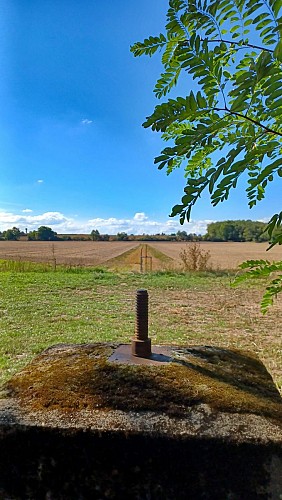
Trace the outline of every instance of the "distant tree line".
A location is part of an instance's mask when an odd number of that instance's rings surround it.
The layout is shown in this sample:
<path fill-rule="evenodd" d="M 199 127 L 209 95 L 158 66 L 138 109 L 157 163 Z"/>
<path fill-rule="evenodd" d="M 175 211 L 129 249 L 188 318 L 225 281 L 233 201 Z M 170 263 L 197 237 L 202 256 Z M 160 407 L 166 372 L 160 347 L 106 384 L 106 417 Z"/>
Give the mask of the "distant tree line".
<path fill-rule="evenodd" d="M 1 233 L 0 231 L 0 240 L 6 240 L 15 241 L 21 239 L 26 239 L 32 241 L 55 241 L 60 239 L 55 231 L 50 228 L 46 226 L 41 226 L 37 229 L 29 232 L 25 231 L 25 232 L 16 227 L 11 228 L 4 231 Z"/>
<path fill-rule="evenodd" d="M 199 241 L 203 239 L 203 237 L 194 233 L 187 234 L 187 231 L 179 231 L 176 233 L 167 234 L 163 233 L 160 233 L 152 235 L 147 234 L 137 235 L 131 234 L 129 235 L 125 232 L 121 232 L 114 235 L 100 234 L 98 230 L 96 229 L 91 232 L 90 236 L 93 241 Z M 76 235 L 76 239 L 78 239 L 80 235 Z"/>
<path fill-rule="evenodd" d="M 138 235 L 129 234 L 122 232 L 112 236 L 100 234 L 97 229 L 91 231 L 90 238 L 94 241 L 147 241 L 219 241 L 228 241 L 241 242 L 248 241 L 261 242 L 268 241 L 268 235 L 264 232 L 268 224 L 259 221 L 245 220 L 225 220 L 227 221 L 214 222 L 207 225 L 207 232 L 203 235 L 192 233 L 188 233 L 184 230 L 169 234 L 170 235 L 164 233 L 151 235 L 146 234 Z M 79 235 L 77 235 L 76 239 L 79 239 Z"/>
<path fill-rule="evenodd" d="M 268 240 L 268 235 L 264 232 L 266 228 L 266 224 L 262 222 L 249 220 L 229 220 L 225 221 L 215 222 L 208 224 L 205 239 L 209 241 L 227 241 L 242 242 L 247 241 L 262 242 Z"/>
<path fill-rule="evenodd" d="M 250 241 L 259 242 L 268 241 L 268 235 L 264 232 L 266 228 L 267 224 L 262 222 L 249 220 L 228 220 L 226 221 L 221 221 L 208 224 L 206 234 L 202 235 L 180 231 L 170 234 L 160 233 L 152 235 L 145 234 L 139 235 L 128 234 L 125 232 L 120 232 L 115 235 L 101 234 L 97 229 L 93 229 L 90 234 L 63 234 L 59 235 L 49 227 L 45 226 L 41 226 L 36 230 L 28 232 L 26 228 L 25 233 L 16 227 L 0 232 L 0 239 L 5 240 L 16 240 L 23 239 L 31 241 L 68 241 L 72 240 L 77 241 L 154 241 L 182 241 L 186 242 L 193 241 L 230 241 L 239 242 Z"/>

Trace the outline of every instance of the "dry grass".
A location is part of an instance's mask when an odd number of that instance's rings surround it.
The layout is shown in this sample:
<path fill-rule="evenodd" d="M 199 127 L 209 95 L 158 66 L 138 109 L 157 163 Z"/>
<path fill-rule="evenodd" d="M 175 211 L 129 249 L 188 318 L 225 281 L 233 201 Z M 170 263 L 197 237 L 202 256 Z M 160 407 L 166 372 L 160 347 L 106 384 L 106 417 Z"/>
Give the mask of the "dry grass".
<path fill-rule="evenodd" d="M 264 363 L 276 382 L 278 389 L 282 390 L 281 368 L 282 364 L 281 335 L 281 324 L 278 319 L 280 315 L 282 303 L 282 297 L 278 297 L 276 302 L 267 315 L 263 316 L 260 311 L 260 303 L 262 290 L 253 287 L 232 289 L 227 286 L 225 282 L 218 281 L 213 283 L 212 288 L 205 290 L 196 289 L 192 290 L 166 290 L 165 295 L 160 291 L 155 290 L 153 298 L 153 316 L 158 325 L 158 330 L 162 332 L 157 335 L 158 341 L 166 343 L 168 332 L 175 337 L 170 341 L 192 344 L 219 346 L 229 348 L 237 348 L 251 350 L 257 354 Z M 177 340 L 177 333 L 180 325 L 181 334 Z"/>

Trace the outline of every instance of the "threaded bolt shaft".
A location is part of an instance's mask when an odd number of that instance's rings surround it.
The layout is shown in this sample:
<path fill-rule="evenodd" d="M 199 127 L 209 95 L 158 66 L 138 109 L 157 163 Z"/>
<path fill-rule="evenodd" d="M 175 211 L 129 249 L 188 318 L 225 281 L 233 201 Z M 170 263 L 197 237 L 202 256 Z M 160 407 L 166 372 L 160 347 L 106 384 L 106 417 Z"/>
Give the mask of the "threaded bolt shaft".
<path fill-rule="evenodd" d="M 140 357 L 149 358 L 151 355 L 151 341 L 148 337 L 148 294 L 147 290 L 139 289 L 136 295 L 136 314 L 135 335 L 131 342 L 132 350 L 132 355 Z"/>
<path fill-rule="evenodd" d="M 139 289 L 136 294 L 136 316 L 135 335 L 136 339 L 144 341 L 148 339 L 148 294 L 147 290 Z"/>

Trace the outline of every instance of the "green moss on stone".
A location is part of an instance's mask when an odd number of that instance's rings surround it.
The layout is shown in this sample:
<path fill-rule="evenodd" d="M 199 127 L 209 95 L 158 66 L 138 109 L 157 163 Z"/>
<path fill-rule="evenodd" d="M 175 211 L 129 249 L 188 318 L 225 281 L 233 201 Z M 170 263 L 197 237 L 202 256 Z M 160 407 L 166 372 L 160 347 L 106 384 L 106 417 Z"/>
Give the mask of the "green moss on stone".
<path fill-rule="evenodd" d="M 194 404 L 206 403 L 216 411 L 254 414 L 281 420 L 282 416 L 281 398 L 263 364 L 252 354 L 234 350 L 228 350 L 212 347 L 173 347 L 171 351 L 172 361 L 161 365 L 136 365 L 116 363 L 108 361 L 116 346 L 108 344 L 86 344 L 84 345 L 55 346 L 46 350 L 38 356 L 23 370 L 8 381 L 5 387 L 8 396 L 18 398 L 22 406 L 35 410 L 47 411 L 54 409 L 66 412 L 82 409 L 99 409 L 108 410 L 117 409 L 127 411 L 148 411 L 163 412 L 169 415 L 184 416 Z"/>

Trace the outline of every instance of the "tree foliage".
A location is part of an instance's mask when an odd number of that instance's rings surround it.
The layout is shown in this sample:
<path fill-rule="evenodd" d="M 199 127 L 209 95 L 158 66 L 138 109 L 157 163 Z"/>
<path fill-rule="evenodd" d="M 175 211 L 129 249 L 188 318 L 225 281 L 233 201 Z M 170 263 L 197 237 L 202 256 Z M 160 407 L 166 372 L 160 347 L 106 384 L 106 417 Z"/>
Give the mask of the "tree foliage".
<path fill-rule="evenodd" d="M 282 273 L 282 262 L 271 262 L 267 260 L 249 260 L 239 265 L 243 269 L 248 269 L 246 273 L 242 275 L 237 277 L 233 284 L 235 286 L 241 282 L 249 278 L 269 278 L 274 272 L 277 276 L 270 280 L 270 281 L 266 288 L 263 298 L 261 302 L 261 310 L 264 315 L 267 311 L 268 307 L 273 304 L 273 297 L 282 292 L 282 285 L 281 274 L 276 273 Z"/>
<path fill-rule="evenodd" d="M 130 238 L 128 238 L 128 234 L 125 232 L 119 232 L 121 233 L 117 233 L 116 238 L 119 241 L 126 241 Z"/>
<path fill-rule="evenodd" d="M 225 221 L 221 221 L 215 222 L 208 224 L 207 229 L 207 233 L 204 238 L 210 241 L 228 241 L 241 242 L 250 241 L 259 242 L 268 241 L 268 237 L 266 233 L 265 234 L 266 224 L 260 221 L 244 220 L 227 220 Z"/>
<path fill-rule="evenodd" d="M 29 240 L 49 241 L 55 241 L 58 239 L 57 235 L 58 234 L 49 227 L 45 226 L 40 226 L 38 229 L 33 231 L 29 232 L 28 237 Z"/>
<path fill-rule="evenodd" d="M 5 230 L 2 235 L 5 240 L 10 240 L 16 241 L 20 238 L 21 234 L 20 228 L 14 227 L 13 228 Z"/>
<path fill-rule="evenodd" d="M 100 241 L 102 238 L 99 231 L 97 229 L 93 229 L 91 232 L 90 236 L 93 242 L 94 241 Z"/>
<path fill-rule="evenodd" d="M 162 101 L 146 119 L 144 127 L 161 132 L 163 139 L 169 143 L 155 160 L 159 169 L 165 169 L 168 174 L 180 165 L 184 166 L 187 181 L 181 202 L 173 207 L 171 216 L 180 216 L 180 222 L 189 221 L 192 209 L 204 191 L 208 191 L 213 206 L 227 199 L 243 174 L 247 181 L 246 192 L 250 209 L 264 198 L 267 185 L 276 177 L 282 177 L 282 33 L 281 0 L 170 0 L 167 15 L 167 22 L 164 33 L 134 44 L 131 49 L 135 56 L 151 55 L 158 51 L 162 51 L 163 72 L 157 82 L 154 91 L 157 98 L 165 97 L 178 82 L 181 74 L 186 76 L 187 95 Z M 267 230 L 271 244 L 282 243 L 281 225 L 282 221 L 282 211 L 271 218 Z"/>

